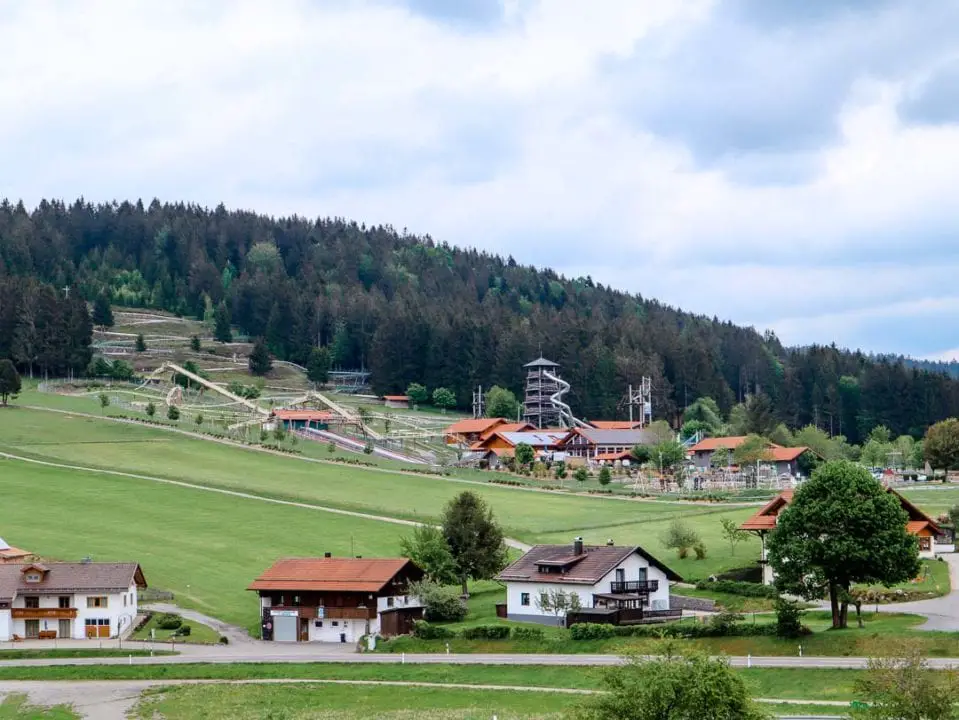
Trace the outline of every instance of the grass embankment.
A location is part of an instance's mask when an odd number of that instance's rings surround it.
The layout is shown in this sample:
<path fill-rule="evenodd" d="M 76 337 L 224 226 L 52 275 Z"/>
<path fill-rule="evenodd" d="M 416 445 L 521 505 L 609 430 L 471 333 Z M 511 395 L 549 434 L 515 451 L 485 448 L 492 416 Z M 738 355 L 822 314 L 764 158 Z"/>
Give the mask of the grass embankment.
<path fill-rule="evenodd" d="M 146 426 L 123 425 L 56 413 L 10 408 L 0 412 L 0 448 L 11 453 L 70 464 L 157 476 L 257 494 L 406 519 L 435 520 L 451 497 L 465 489 L 475 490 L 489 502 L 508 535 L 531 542 L 568 542 L 578 534 L 588 541 L 603 545 L 610 536 L 619 544 L 637 542 L 659 556 L 684 577 L 701 578 L 730 567 L 750 564 L 750 557 L 759 552 L 757 540 L 740 544 L 734 558 L 720 538 L 722 517 L 742 520 L 750 514 L 750 508 L 727 509 L 720 506 L 673 505 L 523 491 L 486 484 L 465 484 L 438 477 L 391 473 L 358 467 L 310 463 L 298 459 L 275 456 L 167 432 Z M 672 519 L 681 517 L 701 533 L 710 552 L 706 560 L 678 559 L 661 545 L 660 537 Z"/>
<path fill-rule="evenodd" d="M 158 642 L 170 642 L 192 644 L 214 644 L 218 643 L 220 635 L 210 627 L 197 622 L 183 621 L 183 625 L 190 625 L 190 635 L 179 635 L 180 629 L 166 629 L 158 627 L 158 623 L 161 614 L 153 614 L 144 626 L 134 633 L 132 640 L 147 641 L 152 639 Z"/>
<path fill-rule="evenodd" d="M 29 704 L 27 696 L 23 694 L 10 694 L 0 700 L 0 720 L 79 720 L 80 716 L 69 705 L 60 705 L 53 707 L 42 707 Z"/>
<path fill-rule="evenodd" d="M 153 652 L 147 650 L 110 648 L 102 649 L 92 648 L 60 648 L 38 649 L 6 649 L 0 650 L 0 661 L 13 660 L 62 659 L 97 657 L 127 657 L 131 655 L 135 657 L 157 655 L 172 655 L 177 654 L 169 651 Z"/>
<path fill-rule="evenodd" d="M 795 640 L 785 639 L 770 635 L 697 638 L 680 638 L 673 640 L 676 652 L 704 651 L 710 654 L 723 654 L 735 656 L 798 656 L 800 644 L 804 656 L 870 657 L 887 653 L 891 641 L 908 639 L 917 644 L 925 654 L 935 657 L 959 657 L 959 633 L 917 631 L 915 627 L 923 623 L 925 618 L 914 615 L 886 613 L 863 613 L 865 628 L 857 628 L 854 611 L 850 618 L 850 627 L 843 630 L 830 630 L 831 619 L 828 613 L 816 611 L 805 612 L 803 621 L 814 633 Z M 399 637 L 377 645 L 377 651 L 416 653 L 445 652 L 448 642 L 451 653 L 590 653 L 602 654 L 653 653 L 661 643 L 660 637 L 619 637 L 591 640 L 572 640 L 567 630 L 560 628 L 543 628 L 543 638 L 537 639 L 470 640 L 459 637 L 437 640 L 426 640 L 410 637 Z M 498 619 L 473 617 L 468 623 L 446 625 L 452 629 L 481 624 L 521 624 Z M 770 615 L 755 615 L 748 621 L 758 625 L 770 625 L 776 620 Z M 700 621 L 690 618 L 680 622 L 691 625 Z"/>

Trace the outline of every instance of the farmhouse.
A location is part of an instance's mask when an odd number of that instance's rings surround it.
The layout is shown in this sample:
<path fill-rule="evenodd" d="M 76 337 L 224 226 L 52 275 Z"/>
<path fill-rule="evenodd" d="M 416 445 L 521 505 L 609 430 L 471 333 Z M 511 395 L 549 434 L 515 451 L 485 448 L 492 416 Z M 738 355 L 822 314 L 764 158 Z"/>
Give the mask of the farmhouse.
<path fill-rule="evenodd" d="M 474 418 L 457 421 L 446 428 L 444 433 L 447 444 L 460 444 L 473 445 L 489 435 L 498 427 L 507 424 L 502 418 Z"/>
<path fill-rule="evenodd" d="M 794 497 L 794 490 L 784 490 L 740 526 L 741 529 L 757 534 L 761 540 L 761 557 L 759 562 L 762 566 L 764 584 L 771 585 L 775 579 L 772 567 L 768 564 L 766 548 L 766 535 L 776 527 L 779 514 L 787 507 Z M 919 556 L 923 558 L 934 558 L 937 551 L 946 550 L 940 544 L 939 540 L 944 538 L 943 531 L 933 519 L 892 488 L 887 488 L 887 492 L 894 495 L 908 515 L 906 527 L 908 532 L 918 537 L 919 545 Z"/>
<path fill-rule="evenodd" d="M 526 430 L 510 432 L 501 432 L 498 428 L 470 448 L 472 452 L 480 453 L 482 458 L 492 465 L 496 464 L 504 457 L 512 457 L 515 453 L 515 448 L 522 443 L 532 447 L 537 458 L 552 456 L 557 449 L 560 443 L 567 435 L 568 431 L 562 429 L 552 430 Z"/>
<path fill-rule="evenodd" d="M 807 447 L 784 447 L 770 441 L 767 445 L 767 456 L 763 463 L 774 466 L 777 475 L 789 475 L 796 476 L 800 474 L 800 459 L 805 455 L 815 455 L 814 451 Z M 704 439 L 689 448 L 689 453 L 694 465 L 700 469 L 706 469 L 710 467 L 714 453 L 722 447 L 730 452 L 729 462 L 732 463 L 732 452 L 746 441 L 747 436 L 731 436 Z"/>
<path fill-rule="evenodd" d="M 638 445 L 649 445 L 657 443 L 656 436 L 647 431 L 638 429 L 610 429 L 576 428 L 568 433 L 559 444 L 559 449 L 565 452 L 567 458 L 573 461 L 579 459 L 584 461 L 605 462 L 628 459 L 632 448 Z"/>
<path fill-rule="evenodd" d="M 688 452 L 696 468 L 705 469 L 709 467 L 713 453 L 721 448 L 725 449 L 731 453 L 748 438 L 745 436 L 730 436 L 726 437 L 705 438 L 688 449 Z M 771 444 L 772 447 L 779 447 L 779 445 Z"/>
<path fill-rule="evenodd" d="M 679 576 L 639 546 L 616 546 L 610 541 L 604 546 L 587 546 L 578 538 L 570 545 L 536 545 L 518 560 L 503 570 L 496 578 L 507 585 L 506 615 L 508 619 L 558 625 L 579 622 L 595 622 L 621 624 L 671 616 L 679 616 L 681 611 L 670 611 L 669 581 L 681 581 Z M 580 609 L 569 612 L 565 618 L 551 610 L 544 601 L 552 592 L 578 596 Z"/>
<path fill-rule="evenodd" d="M 323 642 L 354 643 L 365 635 L 393 636 L 410 632 L 414 621 L 422 618 L 423 609 L 417 598 L 409 596 L 409 583 L 423 579 L 423 572 L 407 558 L 334 558 L 328 554 L 322 558 L 288 558 L 278 560 L 247 588 L 257 592 L 260 598 L 262 639 L 280 642 Z"/>
<path fill-rule="evenodd" d="M 74 639 L 115 637 L 131 629 L 137 614 L 137 590 L 147 585 L 139 565 L 135 563 L 33 563 L 24 564 L 0 563 L 0 641 L 24 639 Z"/>
<path fill-rule="evenodd" d="M 406 395 L 386 395 L 384 398 L 384 404 L 386 408 L 397 409 L 409 409 L 410 405 L 410 398 Z"/>
<path fill-rule="evenodd" d="M 30 551 L 11 546 L 4 541 L 3 538 L 0 538 L 0 563 L 25 563 L 36 558 Z"/>

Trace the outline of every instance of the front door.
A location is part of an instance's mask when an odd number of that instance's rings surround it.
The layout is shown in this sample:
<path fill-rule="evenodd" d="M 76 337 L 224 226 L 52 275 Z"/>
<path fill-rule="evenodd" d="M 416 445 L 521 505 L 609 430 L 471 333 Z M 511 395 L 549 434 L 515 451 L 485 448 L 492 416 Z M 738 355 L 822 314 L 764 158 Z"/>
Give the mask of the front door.
<path fill-rule="evenodd" d="M 625 569 L 621 568 L 617 568 L 615 572 L 615 582 L 620 583 L 625 582 Z"/>
<path fill-rule="evenodd" d="M 40 628 L 38 619 L 28 620 L 25 620 L 25 637 L 29 639 L 31 638 L 35 639 L 39 637 Z"/>
<path fill-rule="evenodd" d="M 68 619 L 60 619 L 58 625 L 58 638 L 65 638 L 69 639 L 72 634 L 71 621 Z"/>

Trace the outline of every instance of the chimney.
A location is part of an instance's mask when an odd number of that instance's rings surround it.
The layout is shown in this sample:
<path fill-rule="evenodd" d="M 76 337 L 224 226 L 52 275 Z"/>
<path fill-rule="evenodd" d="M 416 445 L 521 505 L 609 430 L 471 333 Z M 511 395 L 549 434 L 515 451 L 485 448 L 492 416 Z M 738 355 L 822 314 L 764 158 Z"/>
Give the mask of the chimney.
<path fill-rule="evenodd" d="M 578 556 L 583 554 L 583 542 L 582 537 L 575 537 L 573 544 L 573 550 L 574 556 Z"/>
<path fill-rule="evenodd" d="M 612 538 L 609 538 L 606 543 L 606 544 L 608 547 L 612 547 L 614 546 L 614 542 Z"/>
<path fill-rule="evenodd" d="M 324 554 L 324 558 L 330 558 L 332 557 L 332 553 L 330 552 L 325 552 Z"/>

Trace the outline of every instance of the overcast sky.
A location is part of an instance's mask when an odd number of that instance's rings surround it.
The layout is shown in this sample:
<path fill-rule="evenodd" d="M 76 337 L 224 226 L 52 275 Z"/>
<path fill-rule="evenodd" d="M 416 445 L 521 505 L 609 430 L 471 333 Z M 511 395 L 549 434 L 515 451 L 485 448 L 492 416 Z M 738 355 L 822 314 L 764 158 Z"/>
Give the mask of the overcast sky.
<path fill-rule="evenodd" d="M 0 0 L 0 195 L 35 204 L 41 197 L 188 201 L 253 209 L 271 214 L 334 215 L 431 234 L 435 239 L 510 254 L 520 261 L 594 279 L 698 312 L 774 330 L 790 345 L 817 342 L 924 356 L 959 355 L 959 4 L 959 0 L 445 0 L 291 1 L 87 0 L 83 3 Z"/>

